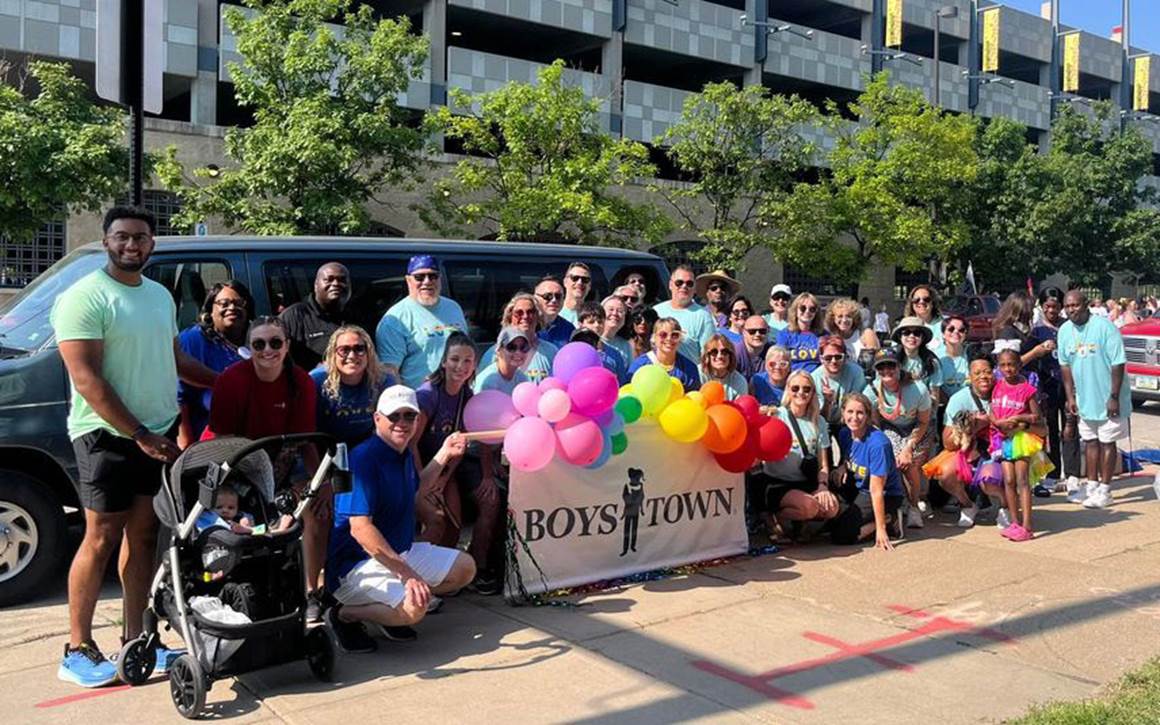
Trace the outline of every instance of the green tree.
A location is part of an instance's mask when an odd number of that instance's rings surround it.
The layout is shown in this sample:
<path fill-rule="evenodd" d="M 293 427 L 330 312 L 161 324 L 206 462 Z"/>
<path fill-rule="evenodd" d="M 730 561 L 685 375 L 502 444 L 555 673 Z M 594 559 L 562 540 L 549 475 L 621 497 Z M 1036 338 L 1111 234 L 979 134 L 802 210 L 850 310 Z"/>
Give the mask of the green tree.
<path fill-rule="evenodd" d="M 163 181 L 180 194 L 185 206 L 179 220 L 185 224 L 216 215 L 228 225 L 259 234 L 354 233 L 365 230 L 370 220 L 365 205 L 384 189 L 413 182 L 422 164 L 424 137 L 418 129 L 406 126 L 396 98 L 421 71 L 428 45 L 426 38 L 411 33 L 408 19 L 375 19 L 371 6 L 349 0 L 244 0 L 250 16 L 236 9 L 225 10 L 226 22 L 237 38 L 237 50 L 245 62 L 229 64 L 238 103 L 254 115 L 252 127 L 230 129 L 225 139 L 225 154 L 237 166 L 220 171 L 215 182 L 204 168 L 194 172 L 209 184 L 190 183 L 172 149 L 160 170 Z"/>
<path fill-rule="evenodd" d="M 890 85 L 888 74 L 880 74 L 869 80 L 865 90 L 849 108 L 858 121 L 852 124 L 841 117 L 837 105 L 830 102 L 825 124 L 836 142 L 827 157 L 828 169 L 818 184 L 799 183 L 786 200 L 774 199 L 762 214 L 778 226 L 781 237 L 779 248 L 784 258 L 801 266 L 816 268 L 823 261 L 826 275 L 842 283 L 862 279 L 871 261 L 915 271 L 934 258 L 943 259 L 968 240 L 968 230 L 962 219 L 947 212 L 977 173 L 977 156 L 972 144 L 975 134 L 974 121 L 968 117 L 945 114 L 927 103 L 921 91 L 901 85 Z"/>
<path fill-rule="evenodd" d="M 634 203 L 614 190 L 655 174 L 644 145 L 625 139 L 614 139 L 599 127 L 600 102 L 565 80 L 562 60 L 540 70 L 535 84 L 513 82 L 491 92 L 474 95 L 453 88 L 450 106 L 432 110 L 427 117 L 427 129 L 459 143 L 468 156 L 456 163 L 448 175 L 435 183 L 426 202 L 416 207 L 426 224 L 446 235 L 469 234 L 467 227 L 482 225 L 499 239 L 579 242 L 615 245 L 662 238 L 670 222 L 649 203 Z"/>
<path fill-rule="evenodd" d="M 798 98 L 772 95 L 761 85 L 739 88 L 730 82 L 707 84 L 701 92 L 686 98 L 680 119 L 656 143 L 667 147 L 674 166 L 690 180 L 682 185 L 655 185 L 653 189 L 667 201 L 681 219 L 681 227 L 698 235 L 706 244 L 696 256 L 712 268 L 739 269 L 746 254 L 756 247 L 776 249 L 776 229 L 761 212 L 784 200 L 791 192 L 798 174 L 811 166 L 816 147 L 803 136 L 803 131 L 819 121 L 815 107 Z"/>
<path fill-rule="evenodd" d="M 84 83 L 72 75 L 67 65 L 35 61 L 28 64 L 26 69 L 9 66 L 0 67 L 0 76 L 9 73 L 18 78 L 16 85 L 0 84 L 0 179 L 0 234 L 15 240 L 30 239 L 44 223 L 60 217 L 66 211 L 97 210 L 112 197 L 123 191 L 128 168 L 128 154 L 123 117 L 118 108 L 98 106 L 90 100 Z M 26 86 L 36 87 L 36 96 L 25 95 Z"/>

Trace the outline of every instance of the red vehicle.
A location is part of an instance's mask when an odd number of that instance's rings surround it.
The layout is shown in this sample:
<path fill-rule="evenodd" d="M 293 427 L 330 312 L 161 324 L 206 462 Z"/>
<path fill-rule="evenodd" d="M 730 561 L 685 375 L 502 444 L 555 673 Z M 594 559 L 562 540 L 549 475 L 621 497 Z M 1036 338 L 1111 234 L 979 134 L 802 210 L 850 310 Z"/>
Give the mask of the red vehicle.
<path fill-rule="evenodd" d="M 1130 324 L 1121 328 L 1126 358 L 1125 370 L 1127 377 L 1126 383 L 1130 385 L 1133 407 L 1139 407 L 1149 400 L 1160 400 L 1160 319 L 1153 318 Z"/>
<path fill-rule="evenodd" d="M 944 314 L 955 314 L 960 315 L 965 319 L 967 326 L 967 342 L 975 343 L 982 342 L 989 342 L 993 340 L 992 323 L 1001 306 L 1000 300 L 992 295 L 958 295 L 948 300 L 945 305 Z"/>

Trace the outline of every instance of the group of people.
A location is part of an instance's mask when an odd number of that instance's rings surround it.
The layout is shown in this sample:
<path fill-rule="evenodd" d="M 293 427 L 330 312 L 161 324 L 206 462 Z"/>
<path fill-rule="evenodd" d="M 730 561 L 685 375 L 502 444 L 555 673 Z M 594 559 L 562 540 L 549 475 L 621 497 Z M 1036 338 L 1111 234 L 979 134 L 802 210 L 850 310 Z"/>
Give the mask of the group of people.
<path fill-rule="evenodd" d="M 151 507 L 162 469 L 193 442 L 224 436 L 259 437 L 320 431 L 349 446 L 353 490 L 336 495 L 324 488 L 302 518 L 308 619 L 326 619 L 347 652 L 374 649 L 365 626 L 377 626 L 390 640 L 414 639 L 413 625 L 441 604 L 440 596 L 468 587 L 487 596 L 503 589 L 508 473 L 498 446 L 469 441 L 462 433 L 465 406 L 474 394 L 547 378 L 558 349 L 573 342 L 591 345 L 623 384 L 643 365 L 660 364 L 689 391 L 718 380 L 730 400 L 753 394 L 765 414 L 779 416 L 795 433 L 788 457 L 763 463 L 746 475 L 751 518 L 780 540 L 839 520 L 850 542 L 872 538 L 884 549 L 940 506 L 934 490 L 959 503 L 961 525 L 972 525 L 981 508 L 996 508 L 1004 536 L 1019 542 L 1032 532 L 1026 460 L 1003 460 L 1004 479 L 976 493 L 959 466 L 928 477 L 922 467 L 939 448 L 971 447 L 971 465 L 994 456 L 990 444 L 1021 431 L 1042 431 L 1054 463 L 1068 473 L 1069 498 L 1097 507 L 1109 504 L 1117 440 L 1126 433 L 1129 403 L 1119 334 L 1108 320 L 1091 316 L 1082 293 L 1045 289 L 1037 306 L 1025 292 L 1011 295 L 995 323 L 999 374 L 991 357 L 968 355 L 963 318 L 939 314 L 936 290 L 922 284 L 911 291 L 902 320 L 888 335 L 874 331 L 867 300 L 837 299 L 823 308 L 815 296 L 778 283 L 761 311 L 724 271 L 700 275 L 684 264 L 671 271 L 668 300 L 650 307 L 646 276 L 631 270 L 609 296 L 591 300 L 592 270 L 582 260 L 514 295 L 504 307 L 497 342 L 483 351 L 471 340 L 462 307 L 442 293 L 439 261 L 430 255 L 413 256 L 406 267 L 407 296 L 390 306 L 372 333 L 350 320 L 351 275 L 339 261 L 318 268 L 311 295 L 272 316 L 257 316 L 250 290 L 234 279 L 212 286 L 194 326 L 177 331 L 172 295 L 141 274 L 153 249 L 154 219 L 140 208 L 114 207 L 105 216 L 103 242 L 109 262 L 60 295 L 51 319 L 72 387 L 68 423 L 78 462 L 86 534 L 69 571 L 70 635 L 58 676 L 88 687 L 107 684 L 116 672 L 92 639 L 92 615 L 106 563 L 119 542 L 125 613 L 123 637 L 137 637 L 153 566 L 156 521 Z M 276 461 L 279 480 L 299 495 L 319 462 L 319 451 L 306 446 L 297 463 Z M 1088 481 L 1081 485 L 1076 437 L 1086 441 Z M 969 436 L 953 435 L 961 413 L 969 419 Z M 219 513 L 228 520 L 237 503 L 226 495 Z M 457 547 L 469 523 L 472 535 L 464 553 Z M 165 669 L 173 653 L 161 650 L 157 667 Z M 1031 326 L 1034 310 L 1043 312 L 1042 324 Z"/>
<path fill-rule="evenodd" d="M 1107 318 L 1118 328 L 1141 321 L 1155 316 L 1160 307 L 1160 300 L 1153 296 L 1142 298 L 1110 298 L 1105 301 L 1094 299 L 1089 300 L 1089 306 L 1093 315 Z"/>

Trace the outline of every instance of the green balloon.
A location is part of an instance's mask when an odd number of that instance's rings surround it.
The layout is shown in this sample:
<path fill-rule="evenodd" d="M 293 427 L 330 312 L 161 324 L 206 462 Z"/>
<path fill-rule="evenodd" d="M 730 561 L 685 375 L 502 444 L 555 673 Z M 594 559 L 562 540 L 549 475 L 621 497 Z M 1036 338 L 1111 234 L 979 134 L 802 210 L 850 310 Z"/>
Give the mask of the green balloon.
<path fill-rule="evenodd" d="M 612 449 L 612 455 L 618 455 L 624 452 L 628 445 L 628 440 L 626 434 L 621 433 L 611 437 Z"/>
<path fill-rule="evenodd" d="M 626 424 L 632 423 L 639 419 L 643 411 L 643 407 L 640 400 L 634 396 L 628 395 L 620 398 L 615 405 L 615 411 L 620 414 Z"/>

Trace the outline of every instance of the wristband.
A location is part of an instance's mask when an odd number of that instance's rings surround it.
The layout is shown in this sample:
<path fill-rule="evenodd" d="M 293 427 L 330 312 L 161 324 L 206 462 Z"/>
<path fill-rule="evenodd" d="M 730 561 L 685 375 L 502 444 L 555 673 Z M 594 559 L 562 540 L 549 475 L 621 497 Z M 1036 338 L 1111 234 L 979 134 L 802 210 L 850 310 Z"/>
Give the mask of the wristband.
<path fill-rule="evenodd" d="M 142 436 L 150 433 L 150 430 L 143 424 L 141 424 L 136 427 L 130 437 L 135 441 L 139 439 Z"/>

